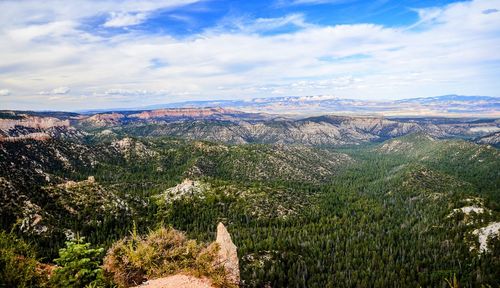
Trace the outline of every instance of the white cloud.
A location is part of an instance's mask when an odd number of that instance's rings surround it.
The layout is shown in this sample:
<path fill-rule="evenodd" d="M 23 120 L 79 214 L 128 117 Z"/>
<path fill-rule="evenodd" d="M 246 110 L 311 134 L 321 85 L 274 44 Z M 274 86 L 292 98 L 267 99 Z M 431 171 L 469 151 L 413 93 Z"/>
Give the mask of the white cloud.
<path fill-rule="evenodd" d="M 67 94 L 70 92 L 70 88 L 66 87 L 58 87 L 48 91 L 42 91 L 37 94 L 42 95 L 62 95 Z"/>
<path fill-rule="evenodd" d="M 146 20 L 148 16 L 148 14 L 144 13 L 134 13 L 136 14 L 131 13 L 111 12 L 110 17 L 103 25 L 105 27 L 123 27 L 136 25 L 140 24 Z"/>
<path fill-rule="evenodd" d="M 9 96 L 11 93 L 11 91 L 7 89 L 0 89 L 0 96 Z"/>
<path fill-rule="evenodd" d="M 490 14 L 497 13 L 500 11 L 497 9 L 488 8 L 490 9 L 486 9 L 481 12 L 484 14 Z"/>
<path fill-rule="evenodd" d="M 305 19 L 303 14 L 291 14 L 283 17 L 273 18 L 259 18 L 255 20 L 254 26 L 257 30 L 261 29 L 266 30 L 274 29 L 291 24 L 301 28 L 310 27 L 314 26 L 308 23 L 307 23 Z"/>
<path fill-rule="evenodd" d="M 55 88 L 51 91 L 53 95 L 54 94 L 68 94 L 66 93 L 70 92 L 70 88 L 66 87 L 59 87 Z"/>
<path fill-rule="evenodd" d="M 164 93 L 164 91 L 160 91 L 140 90 L 135 90 L 119 88 L 115 88 L 113 89 L 109 89 L 104 92 L 105 95 L 126 95 L 130 96 L 130 95 L 134 96 L 139 95 L 149 95 L 161 93 Z"/>
<path fill-rule="evenodd" d="M 282 17 L 272 18 L 264 18 L 250 19 L 247 17 L 231 17 L 227 18 L 219 25 L 220 27 L 216 28 L 216 31 L 220 32 L 226 29 L 230 29 L 234 31 L 238 31 L 240 33 L 246 33 L 263 32 L 272 30 L 286 26 L 291 25 L 296 27 L 303 28 L 313 27 L 313 25 L 306 22 L 304 15 L 299 13 L 286 15 Z"/>
<path fill-rule="evenodd" d="M 0 26 L 0 64 L 12 68 L 1 76 L 0 85 L 15 90 L 17 95 L 8 103 L 16 103 L 23 97 L 33 104 L 37 98 L 42 108 L 57 108 L 44 106 L 43 96 L 31 96 L 50 87 L 71 87 L 71 102 L 64 97 L 58 101 L 59 109 L 73 108 L 75 102 L 93 108 L 145 105 L 162 102 L 206 98 L 252 98 L 277 93 L 284 95 L 338 94 L 342 97 L 363 98 L 398 98 L 455 93 L 499 96 L 500 85 L 496 79 L 500 73 L 500 54 L 496 51 L 500 44 L 500 18 L 497 13 L 482 13 L 500 9 L 500 0 L 478 0 L 452 4 L 448 6 L 418 10 L 420 17 L 417 25 L 395 28 L 371 24 L 362 24 L 327 26 L 310 25 L 302 14 L 292 14 L 277 18 L 243 19 L 235 29 L 212 29 L 200 34 L 182 38 L 158 34 L 142 34 L 133 30 L 128 33 L 103 37 L 78 30 L 80 16 L 57 15 L 49 23 Z M 82 1 L 82 14 L 89 15 L 90 6 L 96 5 L 95 11 L 101 11 L 105 16 L 114 11 L 122 13 L 154 13 L 157 2 L 144 2 Z M 26 1 L 35 5 L 18 16 L 30 19 L 46 14 L 37 2 Z M 258 32 L 276 29 L 287 25 L 301 28 L 287 33 L 262 35 Z M 151 69 L 152 59 L 159 59 L 167 65 Z M 114 2 L 117 6 L 102 8 L 104 4 Z M 0 9 L 5 8 L 5 3 L 0 1 Z M 45 93 L 53 95 L 54 90 Z"/>
<path fill-rule="evenodd" d="M 56 20 L 63 21 L 75 21 L 105 14 L 109 15 L 114 12 L 116 15 L 143 14 L 162 9 L 170 9 L 181 6 L 200 1 L 201 0 L 144 0 L 140 1 L 132 0 L 101 0 L 97 1 L 91 0 L 72 0 L 71 3 L 62 4 L 61 1 L 55 0 L 37 1 L 39 0 L 26 0 L 22 1 L 14 0 L 4 0 L 0 2 L 0 11 L 3 12 L 0 21 L 0 27 L 16 26 L 20 24 L 33 23 L 43 23 L 52 22 Z"/>

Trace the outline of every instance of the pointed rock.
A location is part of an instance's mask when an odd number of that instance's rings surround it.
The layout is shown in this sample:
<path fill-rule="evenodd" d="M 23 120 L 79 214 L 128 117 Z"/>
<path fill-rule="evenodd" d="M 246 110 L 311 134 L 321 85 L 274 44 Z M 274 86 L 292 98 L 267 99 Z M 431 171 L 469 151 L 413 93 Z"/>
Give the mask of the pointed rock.
<path fill-rule="evenodd" d="M 239 263 L 237 252 L 237 248 L 232 241 L 231 237 L 226 228 L 222 223 L 219 223 L 217 227 L 217 232 L 216 243 L 218 243 L 220 248 L 219 253 L 219 260 L 222 264 L 226 270 L 228 279 L 235 284 L 239 285 L 240 280 Z"/>

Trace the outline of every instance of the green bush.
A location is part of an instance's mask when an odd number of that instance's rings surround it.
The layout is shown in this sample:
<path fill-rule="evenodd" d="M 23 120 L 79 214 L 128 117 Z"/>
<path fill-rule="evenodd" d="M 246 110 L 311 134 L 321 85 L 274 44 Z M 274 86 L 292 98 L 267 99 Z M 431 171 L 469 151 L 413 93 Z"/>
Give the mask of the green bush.
<path fill-rule="evenodd" d="M 12 235 L 0 230 L 0 287 L 38 287 L 43 286 L 47 279 L 47 276 L 42 269 L 38 269 L 39 262 L 36 260 L 34 251 L 28 244 Z"/>
<path fill-rule="evenodd" d="M 100 266 L 102 259 L 104 248 L 98 248 L 95 249 L 90 247 L 90 243 L 82 243 L 82 239 L 75 242 L 66 242 L 66 248 L 59 249 L 59 258 L 54 260 L 60 267 L 54 270 L 54 275 L 50 278 L 52 286 L 61 287 L 102 287 L 107 285 L 103 275 L 103 271 Z"/>

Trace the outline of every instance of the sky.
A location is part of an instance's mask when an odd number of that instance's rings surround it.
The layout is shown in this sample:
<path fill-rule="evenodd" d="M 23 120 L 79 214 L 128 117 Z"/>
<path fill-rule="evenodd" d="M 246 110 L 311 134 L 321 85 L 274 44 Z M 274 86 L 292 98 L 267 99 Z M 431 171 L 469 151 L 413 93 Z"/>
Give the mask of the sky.
<path fill-rule="evenodd" d="M 454 94 L 500 96 L 500 0 L 449 1 L 431 0 L 276 0 L 234 1 L 212 0 L 74 0 L 70 1 L 48 0 L 0 0 L 0 109 L 63 110 L 73 111 L 88 109 L 127 108 L 192 100 L 249 99 L 262 97 L 328 95 L 344 98 L 375 100 L 386 100 Z"/>

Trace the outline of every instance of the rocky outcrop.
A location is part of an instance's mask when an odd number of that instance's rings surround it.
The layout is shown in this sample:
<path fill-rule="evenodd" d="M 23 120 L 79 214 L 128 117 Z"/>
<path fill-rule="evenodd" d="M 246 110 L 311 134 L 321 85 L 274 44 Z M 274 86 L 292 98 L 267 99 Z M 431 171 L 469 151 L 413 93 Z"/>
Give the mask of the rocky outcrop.
<path fill-rule="evenodd" d="M 220 249 L 219 252 L 219 261 L 224 267 L 227 273 L 227 277 L 231 282 L 235 284 L 239 284 L 240 280 L 239 262 L 237 252 L 237 248 L 233 242 L 230 235 L 225 226 L 220 222 L 217 227 L 217 232 L 216 243 L 218 243 Z"/>
<path fill-rule="evenodd" d="M 49 134 L 42 132 L 36 132 L 34 133 L 29 133 L 24 135 L 14 136 L 16 137 L 11 136 L 3 137 L 0 134 L 0 142 L 4 141 L 9 142 L 15 142 L 19 141 L 28 140 L 45 141 L 51 139 L 51 137 Z"/>
<path fill-rule="evenodd" d="M 134 157 L 142 158 L 153 157 L 159 154 L 156 151 L 149 149 L 141 142 L 131 138 L 127 137 L 122 139 L 111 142 L 111 146 L 115 148 L 118 152 L 122 153 L 126 159 L 130 159 Z"/>
<path fill-rule="evenodd" d="M 480 245 L 479 246 L 479 253 L 485 253 L 489 251 L 488 243 L 488 239 L 491 237 L 500 236 L 500 222 L 494 222 L 485 227 L 479 228 L 473 231 L 472 234 L 477 236 Z"/>
<path fill-rule="evenodd" d="M 69 189 L 77 187 L 91 185 L 95 184 L 95 178 L 94 176 L 90 176 L 86 179 L 88 180 L 78 181 L 72 181 L 70 180 L 63 183 L 57 185 L 57 187 L 67 189 Z"/>
<path fill-rule="evenodd" d="M 69 120 L 61 120 L 57 118 L 51 117 L 44 117 L 31 116 L 21 119 L 0 119 L 0 130 L 8 130 L 16 126 L 20 126 L 39 129 L 46 129 L 54 127 L 69 127 L 70 125 Z"/>
<path fill-rule="evenodd" d="M 110 113 L 96 114 L 84 119 L 81 123 L 90 124 L 96 127 L 104 127 L 110 125 L 115 125 L 119 124 L 121 120 L 126 116 L 124 115 L 119 113 L 113 112 L 114 113 Z"/>
<path fill-rule="evenodd" d="M 44 141 L 58 137 L 64 138 L 77 137 L 82 134 L 82 132 L 72 128 L 69 119 L 61 119 L 49 116 L 36 116 L 13 112 L 9 114 L 10 118 L 0 118 L 0 142 L 18 142 L 26 140 Z"/>
<path fill-rule="evenodd" d="M 184 179 L 183 182 L 173 187 L 167 189 L 162 195 L 162 196 L 166 202 L 171 202 L 175 200 L 180 199 L 183 197 L 191 197 L 198 196 L 210 188 L 210 186 L 208 183 L 204 183 L 200 181 L 196 181 L 188 179 Z"/>

